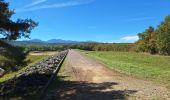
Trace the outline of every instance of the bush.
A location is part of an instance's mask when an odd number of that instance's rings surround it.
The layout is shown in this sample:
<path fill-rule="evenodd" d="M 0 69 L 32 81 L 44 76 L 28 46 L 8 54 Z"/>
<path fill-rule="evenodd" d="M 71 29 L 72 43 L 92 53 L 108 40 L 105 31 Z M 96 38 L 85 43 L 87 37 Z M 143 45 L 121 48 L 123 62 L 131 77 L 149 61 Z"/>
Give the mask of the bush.
<path fill-rule="evenodd" d="M 21 66 L 26 65 L 27 61 L 25 61 L 26 57 L 28 53 L 29 52 L 24 52 L 25 49 L 21 47 L 16 47 L 9 44 L 3 41 L 0 41 L 0 60 L 1 64 L 0 62 L 0 67 L 4 68 L 6 71 L 14 71 L 21 67 Z"/>

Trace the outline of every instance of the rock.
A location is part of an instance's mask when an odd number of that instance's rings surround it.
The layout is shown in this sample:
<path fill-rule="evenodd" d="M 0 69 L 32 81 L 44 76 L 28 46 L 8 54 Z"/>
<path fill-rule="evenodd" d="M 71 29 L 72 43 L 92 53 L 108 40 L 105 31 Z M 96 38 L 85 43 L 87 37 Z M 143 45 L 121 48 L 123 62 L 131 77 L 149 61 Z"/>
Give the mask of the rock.
<path fill-rule="evenodd" d="M 1 68 L 0 69 L 0 77 L 1 77 L 5 74 L 5 70 Z"/>
<path fill-rule="evenodd" d="M 33 65 L 29 68 L 22 72 L 18 75 L 4 83 L 0 84 L 0 96 L 12 94 L 19 93 L 24 94 L 24 92 L 28 92 L 27 88 L 28 90 L 31 87 L 37 88 L 41 87 L 42 88 L 48 81 L 53 74 L 54 70 L 55 70 L 59 63 L 67 52 L 68 51 L 65 51 L 61 52 L 56 55 L 51 56 L 43 60 L 38 63 Z M 5 73 L 5 71 L 4 70 L 0 68 L 0 73 Z"/>

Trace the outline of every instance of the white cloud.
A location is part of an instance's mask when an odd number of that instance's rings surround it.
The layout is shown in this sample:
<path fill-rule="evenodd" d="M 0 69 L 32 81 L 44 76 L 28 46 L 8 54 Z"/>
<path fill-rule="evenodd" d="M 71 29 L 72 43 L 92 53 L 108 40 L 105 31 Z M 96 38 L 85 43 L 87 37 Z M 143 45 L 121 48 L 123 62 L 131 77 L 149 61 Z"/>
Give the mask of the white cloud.
<path fill-rule="evenodd" d="M 121 40 L 129 42 L 134 42 L 138 40 L 140 38 L 137 36 L 124 36 L 126 37 L 122 37 Z"/>
<path fill-rule="evenodd" d="M 84 4 L 87 4 L 92 2 L 95 0 L 73 0 L 61 3 L 50 4 L 46 5 L 36 6 L 34 5 L 37 5 L 41 3 L 48 1 L 46 0 L 38 0 L 38 1 L 31 4 L 29 4 L 33 6 L 26 7 L 19 9 L 16 10 L 16 12 L 19 12 L 32 11 L 44 9 L 51 8 L 60 8 L 67 7 L 76 6 Z M 34 6 L 36 7 L 33 7 Z"/>
<path fill-rule="evenodd" d="M 36 5 L 46 2 L 48 0 L 37 0 L 25 6 L 26 7 L 36 6 Z"/>

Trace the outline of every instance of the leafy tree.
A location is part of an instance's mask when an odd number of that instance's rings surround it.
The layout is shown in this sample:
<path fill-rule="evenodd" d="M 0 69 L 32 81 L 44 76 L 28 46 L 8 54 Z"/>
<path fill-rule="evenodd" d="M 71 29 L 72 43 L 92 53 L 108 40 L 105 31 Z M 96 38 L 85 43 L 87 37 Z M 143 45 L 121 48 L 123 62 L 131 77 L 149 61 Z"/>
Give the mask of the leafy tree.
<path fill-rule="evenodd" d="M 1 67 L 5 66 L 4 70 L 5 69 L 11 68 L 9 69 L 14 70 L 16 66 L 22 66 L 20 65 L 25 64 L 26 53 L 24 53 L 24 49 L 23 48 L 15 47 L 5 42 L 5 41 L 16 40 L 22 37 L 29 38 L 29 36 L 31 32 L 32 29 L 38 25 L 38 23 L 33 21 L 34 20 L 28 19 L 24 19 L 26 20 L 20 19 L 15 20 L 17 21 L 13 21 L 11 18 L 14 13 L 14 11 L 9 9 L 9 4 L 4 1 L 5 0 L 0 0 L 0 37 L 0 57 L 5 59 L 6 60 L 1 59 L 0 66 Z"/>
<path fill-rule="evenodd" d="M 6 40 L 15 40 L 22 37 L 29 38 L 30 33 L 32 29 L 38 25 L 37 23 L 30 19 L 24 19 L 26 20 L 21 19 L 17 19 L 17 21 L 12 21 L 11 18 L 14 13 L 14 11 L 9 9 L 8 5 L 9 7 L 9 4 L 5 2 L 3 1 L 5 0 L 0 0 L 0 34 L 4 37 L 0 39 L 3 40 L 1 39 Z"/>
<path fill-rule="evenodd" d="M 157 49 L 156 44 L 156 37 L 154 28 L 150 26 L 150 27 L 143 32 L 144 33 L 140 33 L 138 34 L 139 38 L 139 41 L 137 41 L 138 49 L 139 51 L 146 52 L 151 52 L 149 53 L 154 54 L 158 51 L 157 50 L 156 47 Z"/>
<path fill-rule="evenodd" d="M 27 64 L 27 61 L 25 60 L 28 53 L 29 52 L 25 52 L 25 49 L 22 47 L 15 47 L 5 42 L 1 42 L 0 49 L 0 67 L 6 70 L 7 71 L 14 71 L 18 69 L 20 68 L 18 67 L 20 67 Z"/>
<path fill-rule="evenodd" d="M 170 55 L 170 15 L 168 16 L 167 16 L 163 22 L 159 25 L 157 30 L 156 31 L 157 39 L 158 43 L 158 47 L 159 51 L 161 54 Z"/>
<path fill-rule="evenodd" d="M 154 31 L 150 34 L 149 45 L 149 51 L 151 54 L 155 54 L 158 53 L 157 40 L 156 36 L 156 32 Z"/>

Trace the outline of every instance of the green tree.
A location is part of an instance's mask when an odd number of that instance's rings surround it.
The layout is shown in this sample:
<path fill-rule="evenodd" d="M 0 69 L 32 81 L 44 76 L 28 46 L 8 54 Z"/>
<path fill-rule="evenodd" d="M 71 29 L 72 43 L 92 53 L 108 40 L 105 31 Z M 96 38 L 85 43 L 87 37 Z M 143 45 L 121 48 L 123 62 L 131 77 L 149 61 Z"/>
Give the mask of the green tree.
<path fill-rule="evenodd" d="M 13 21 L 11 18 L 14 13 L 15 15 L 14 11 L 9 9 L 9 4 L 4 1 L 5 0 L 0 0 L 0 36 L 1 34 L 0 41 L 0 57 L 7 59 L 5 60 L 0 60 L 5 62 L 0 62 L 0 67 L 4 67 L 2 68 L 7 69 L 15 70 L 16 66 L 22 66 L 20 65 L 25 64 L 25 60 L 26 56 L 27 53 L 24 53 L 24 49 L 19 47 L 15 47 L 5 42 L 7 41 L 16 40 L 22 37 L 29 38 L 29 36 L 31 32 L 32 29 L 38 25 L 38 23 L 33 21 L 34 20 L 28 19 L 24 19 L 26 20 L 20 19 L 15 20 L 17 21 Z"/>
<path fill-rule="evenodd" d="M 3 1 L 5 0 L 0 0 L 0 35 L 1 35 L 4 37 L 0 39 L 3 40 L 1 39 L 6 40 L 15 40 L 22 37 L 29 38 L 29 36 L 31 32 L 32 29 L 38 25 L 37 23 L 30 19 L 24 19 L 26 20 L 21 19 L 17 19 L 17 21 L 12 21 L 11 18 L 14 13 L 14 11 L 9 9 L 8 5 L 9 7 L 9 4 L 5 2 Z"/>
<path fill-rule="evenodd" d="M 139 39 L 136 44 L 139 45 L 137 46 L 139 51 L 146 52 L 150 52 L 151 54 L 155 54 L 157 52 L 156 41 L 155 32 L 154 28 L 150 26 L 148 29 L 146 29 L 143 33 L 139 33 L 139 35 L 138 33 Z"/>
<path fill-rule="evenodd" d="M 156 31 L 157 40 L 159 52 L 162 54 L 166 55 L 170 55 L 170 15 L 168 16 L 167 16 L 163 22 L 159 25 L 157 30 Z"/>
<path fill-rule="evenodd" d="M 155 54 L 158 53 L 157 40 L 156 36 L 156 32 L 154 31 L 150 34 L 149 45 L 149 51 L 151 54 Z"/>

